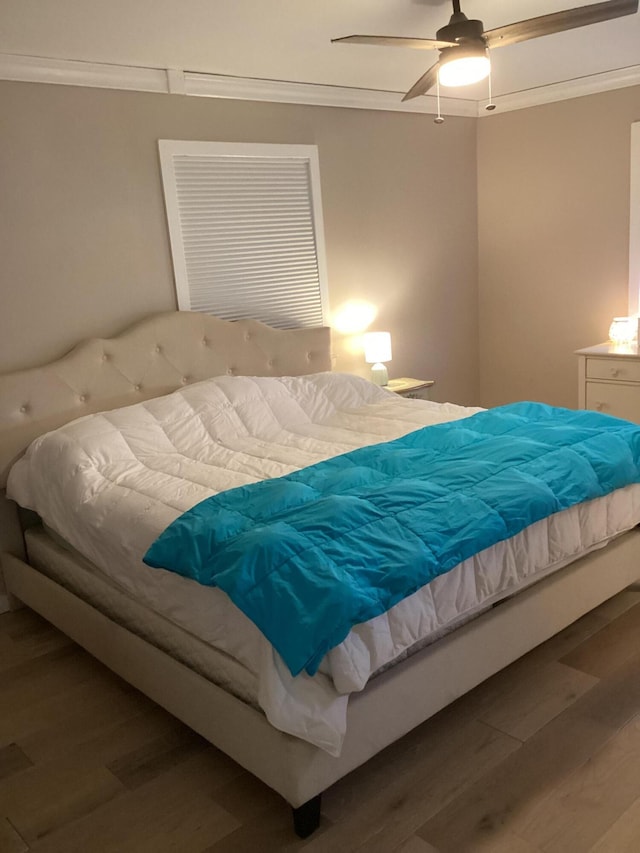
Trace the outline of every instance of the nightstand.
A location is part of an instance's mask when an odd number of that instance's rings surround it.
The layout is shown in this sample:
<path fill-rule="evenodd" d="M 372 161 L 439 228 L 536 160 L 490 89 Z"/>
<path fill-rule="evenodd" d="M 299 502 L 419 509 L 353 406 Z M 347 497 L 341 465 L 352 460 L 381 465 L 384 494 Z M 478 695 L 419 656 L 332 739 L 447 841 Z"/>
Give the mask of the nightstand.
<path fill-rule="evenodd" d="M 576 351 L 579 358 L 579 407 L 598 411 L 640 423 L 640 352 L 635 344 L 627 346 L 606 343 Z"/>
<path fill-rule="evenodd" d="M 404 378 L 390 379 L 385 387 L 389 390 L 399 395 L 409 398 L 414 398 L 429 399 L 429 389 L 435 384 L 435 380 L 421 380 L 403 377 Z"/>

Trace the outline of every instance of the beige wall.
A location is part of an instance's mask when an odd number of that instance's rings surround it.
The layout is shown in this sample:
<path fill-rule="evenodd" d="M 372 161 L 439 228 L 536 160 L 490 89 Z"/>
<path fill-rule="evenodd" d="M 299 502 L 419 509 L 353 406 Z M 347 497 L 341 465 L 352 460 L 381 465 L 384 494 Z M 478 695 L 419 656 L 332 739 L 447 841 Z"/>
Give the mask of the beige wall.
<path fill-rule="evenodd" d="M 149 312 L 176 307 L 157 156 L 157 138 L 178 138 L 318 144 L 320 157 L 331 302 L 334 312 L 349 299 L 367 299 L 379 307 L 375 326 L 393 333 L 392 374 L 436 378 L 435 398 L 490 405 L 528 397 L 566 406 L 577 403 L 575 349 L 605 339 L 610 317 L 627 311 L 629 124 L 640 119 L 640 87 L 631 88 L 474 120 L 450 119 L 437 128 L 429 116 L 180 97 L 1 81 L 0 188 L 0 255 L 1 259 L 0 370 L 8 370 L 56 357 L 86 335 L 110 335 Z M 360 354 L 349 354 L 348 342 L 336 336 L 337 368 L 367 373 Z"/>
<path fill-rule="evenodd" d="M 481 404 L 490 406 L 519 399 L 537 399 L 558 405 L 577 406 L 577 365 L 573 350 L 605 340 L 612 316 L 627 313 L 629 210 L 630 124 L 640 119 L 640 86 L 484 118 L 478 122 L 479 274 L 479 301 Z"/>
<path fill-rule="evenodd" d="M 0 321 L 0 372 L 32 365 L 61 355 L 77 340 L 89 335 L 111 335 L 147 313 L 176 307 L 157 156 L 158 138 L 317 144 L 319 148 L 331 305 L 334 312 L 347 300 L 366 299 L 380 308 L 374 328 L 391 330 L 393 338 L 392 374 L 437 379 L 435 399 L 474 403 L 477 398 L 477 216 L 476 125 L 472 119 L 450 118 L 440 128 L 427 116 L 381 112 L 245 102 L 47 85 L 1 82 L 0 101 L 3 129 L 0 135 L 0 238 L 2 315 Z M 336 339 L 337 369 L 367 370 L 361 356 L 349 356 L 344 340 Z"/>

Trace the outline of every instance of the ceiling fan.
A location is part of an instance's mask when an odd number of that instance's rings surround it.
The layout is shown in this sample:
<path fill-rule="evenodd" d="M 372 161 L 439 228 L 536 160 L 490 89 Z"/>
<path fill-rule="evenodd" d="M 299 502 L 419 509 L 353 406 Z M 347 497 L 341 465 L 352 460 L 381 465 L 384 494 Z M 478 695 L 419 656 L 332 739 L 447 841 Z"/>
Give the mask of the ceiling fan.
<path fill-rule="evenodd" d="M 477 82 L 487 77 L 490 71 L 489 49 L 510 45 L 519 42 L 632 14 L 638 10 L 639 0 L 608 0 L 505 25 L 485 32 L 482 20 L 469 20 L 460 8 L 460 0 L 452 0 L 453 12 L 448 24 L 437 31 L 435 39 L 366 35 L 354 35 L 333 39 L 332 42 L 404 47 L 416 49 L 437 49 L 441 52 L 438 61 L 422 75 L 401 100 L 406 101 L 426 93 L 437 83 L 446 86 L 459 86 Z"/>

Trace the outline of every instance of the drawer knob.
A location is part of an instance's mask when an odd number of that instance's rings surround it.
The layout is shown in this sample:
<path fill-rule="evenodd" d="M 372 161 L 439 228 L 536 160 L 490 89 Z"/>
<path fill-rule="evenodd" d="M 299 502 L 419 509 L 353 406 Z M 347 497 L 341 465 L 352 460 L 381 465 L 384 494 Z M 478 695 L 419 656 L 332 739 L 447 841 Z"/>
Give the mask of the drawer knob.
<path fill-rule="evenodd" d="M 605 409 L 606 408 L 606 404 L 602 402 L 596 402 L 595 404 L 595 408 L 597 411 L 601 411 Z"/>
<path fill-rule="evenodd" d="M 619 375 L 620 371 L 618 368 L 611 368 L 611 374 L 613 377 L 617 377 Z"/>

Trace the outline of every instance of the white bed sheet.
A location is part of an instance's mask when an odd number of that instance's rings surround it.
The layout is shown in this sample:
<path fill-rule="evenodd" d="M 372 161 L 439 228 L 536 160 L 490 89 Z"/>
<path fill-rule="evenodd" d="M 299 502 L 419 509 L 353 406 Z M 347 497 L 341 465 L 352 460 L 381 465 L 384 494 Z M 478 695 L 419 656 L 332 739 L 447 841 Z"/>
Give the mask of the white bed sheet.
<path fill-rule="evenodd" d="M 354 376 L 327 373 L 295 378 L 219 377 L 187 387 L 171 395 L 110 412 L 85 417 L 36 440 L 10 473 L 8 494 L 21 505 L 34 510 L 55 531 L 110 578 L 110 582 L 167 619 L 236 660 L 256 685 L 256 699 L 272 724 L 338 756 L 346 728 L 348 693 L 362 689 L 375 673 L 493 603 L 549 573 L 640 522 L 640 487 L 634 486 L 551 517 L 463 563 L 375 619 L 354 628 L 347 639 L 325 657 L 318 675 L 293 677 L 265 638 L 219 589 L 204 587 L 170 572 L 148 568 L 140 561 L 150 544 L 177 516 L 208 496 L 233 487 L 284 474 L 354 448 L 395 438 L 419 427 L 468 416 L 479 409 L 404 399 Z"/>

